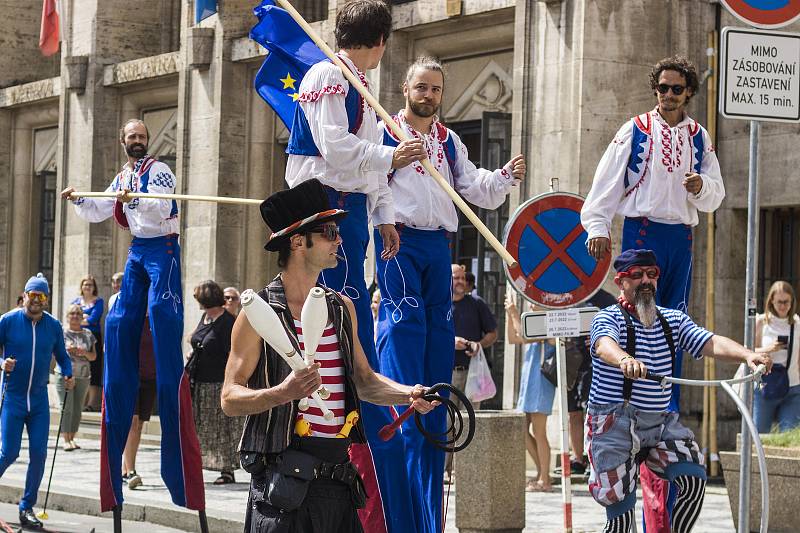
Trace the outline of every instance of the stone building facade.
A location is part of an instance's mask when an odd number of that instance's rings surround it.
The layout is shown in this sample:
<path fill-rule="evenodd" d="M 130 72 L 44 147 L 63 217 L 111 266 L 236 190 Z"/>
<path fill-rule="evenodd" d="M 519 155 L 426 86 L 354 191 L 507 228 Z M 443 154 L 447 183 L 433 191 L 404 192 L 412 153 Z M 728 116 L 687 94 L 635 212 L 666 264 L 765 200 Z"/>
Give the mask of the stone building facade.
<path fill-rule="evenodd" d="M 53 313 L 62 316 L 66 301 L 77 295 L 79 279 L 88 272 L 99 278 L 102 296 L 108 296 L 110 275 L 124 266 L 129 236 L 110 222 L 88 225 L 55 195 L 68 184 L 80 190 L 104 190 L 124 161 L 118 141 L 118 126 L 129 117 L 144 118 L 151 131 L 151 152 L 174 167 L 181 193 L 261 198 L 282 187 L 287 130 L 251 87 L 265 51 L 248 38 L 256 0 L 220 0 L 218 13 L 195 25 L 193 0 L 61 0 L 61 53 L 47 59 L 38 52 L 41 0 L 3 1 L 0 40 L 0 304 L 11 307 L 30 273 L 47 272 L 54 286 Z M 371 82 L 385 108 L 393 113 L 403 105 L 401 86 L 408 62 L 422 53 L 440 57 L 448 68 L 442 118 L 464 137 L 473 159 L 486 166 L 503 164 L 513 152 L 527 155 L 529 176 L 500 211 L 481 214 L 499 235 L 516 204 L 549 189 L 550 178 L 559 177 L 559 190 L 586 193 L 603 150 L 623 120 L 654 107 L 646 76 L 653 63 L 669 54 L 684 53 L 703 71 L 709 66 L 707 35 L 716 28 L 740 25 L 713 0 L 394 0 L 394 31 L 381 67 L 371 74 Z M 207 203 L 182 203 L 183 282 L 187 333 L 201 315 L 191 296 L 192 288 L 205 278 L 240 287 L 261 287 L 275 272 L 274 260 L 261 249 L 267 233 L 256 208 Z M 760 244 L 762 286 L 781 276 L 797 283 L 800 260 L 795 231 L 800 231 L 800 207 L 798 125 L 765 124 L 762 130 L 761 167 L 763 237 Z M 716 140 L 728 194 L 718 214 L 714 289 L 717 331 L 741 339 L 743 318 L 748 123 L 719 119 Z M 479 272 L 479 290 L 502 316 L 504 276 L 499 260 L 466 224 L 455 238 L 454 259 Z M 292 2 L 330 43 L 336 11 L 346 0 L 306 0 Z M 494 351 L 495 372 L 504 382 L 503 407 L 513 407 L 520 353 L 499 344 Z M 705 220 L 696 231 L 692 312 L 702 323 L 705 310 Z M 738 425 L 732 404 L 720 399 L 720 441 L 729 443 Z M 709 119 L 705 84 L 689 110 L 704 125 Z M 696 416 L 702 405 L 701 392 L 686 391 L 683 411 Z M 689 363 L 688 374 L 701 375 L 701 365 Z"/>

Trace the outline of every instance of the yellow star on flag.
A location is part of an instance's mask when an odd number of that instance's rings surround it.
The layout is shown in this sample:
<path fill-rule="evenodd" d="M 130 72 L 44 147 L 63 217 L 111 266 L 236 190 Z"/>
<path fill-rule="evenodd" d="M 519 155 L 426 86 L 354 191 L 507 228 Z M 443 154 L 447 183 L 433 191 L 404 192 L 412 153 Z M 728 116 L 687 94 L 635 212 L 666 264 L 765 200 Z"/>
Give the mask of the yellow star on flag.
<path fill-rule="evenodd" d="M 283 82 L 283 89 L 292 88 L 290 89 L 295 89 L 295 84 L 296 80 L 291 77 L 289 72 L 288 74 L 287 72 L 286 78 L 278 80 L 282 82 Z"/>
<path fill-rule="evenodd" d="M 298 95 L 300 94 L 296 92 L 291 94 L 290 95 L 293 101 L 294 102 L 298 101 L 300 95 Z"/>

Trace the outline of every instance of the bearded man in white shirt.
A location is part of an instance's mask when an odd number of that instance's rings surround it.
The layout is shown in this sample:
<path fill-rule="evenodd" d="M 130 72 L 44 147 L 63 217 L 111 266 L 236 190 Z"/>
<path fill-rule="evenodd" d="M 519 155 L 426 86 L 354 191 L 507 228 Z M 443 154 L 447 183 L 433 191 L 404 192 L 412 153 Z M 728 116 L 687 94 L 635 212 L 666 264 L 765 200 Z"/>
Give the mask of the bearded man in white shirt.
<path fill-rule="evenodd" d="M 395 170 L 388 177 L 394 200 L 394 222 L 400 237 L 400 250 L 394 258 L 376 258 L 377 273 L 382 299 L 379 311 L 377 341 L 381 372 L 401 383 L 415 383 L 424 375 L 431 383 L 450 382 L 453 369 L 454 347 L 464 349 L 455 343 L 451 306 L 451 271 L 450 240 L 458 225 L 458 213 L 451 198 L 417 161 L 408 166 Z M 412 138 L 422 140 L 428 158 L 455 190 L 472 204 L 494 210 L 502 204 L 511 187 L 524 177 L 526 168 L 522 155 L 515 157 L 502 168 L 492 171 L 477 168 L 469 159 L 466 148 L 456 134 L 441 123 L 436 115 L 440 105 L 444 86 L 443 66 L 435 59 L 422 57 L 409 67 L 403 89 L 407 106 L 392 118 Z M 445 454 L 426 441 L 414 423 L 404 425 L 402 438 L 406 444 L 405 460 L 410 473 L 422 472 L 421 487 L 414 487 L 422 496 L 422 514 L 417 517 L 417 531 L 438 531 L 441 503 Z M 428 431 L 441 434 L 446 431 L 445 410 L 434 410 L 423 420 Z M 399 141 L 383 123 L 385 145 L 399 146 Z M 375 231 L 376 250 L 383 246 L 381 234 Z"/>
<path fill-rule="evenodd" d="M 650 73 L 650 85 L 658 101 L 656 109 L 633 118 L 620 128 L 599 163 L 592 186 L 581 212 L 581 221 L 588 234 L 587 247 L 590 254 L 598 260 L 611 252 L 610 228 L 615 213 L 624 216 L 622 251 L 633 249 L 652 249 L 658 258 L 660 277 L 656 295 L 657 305 L 687 312 L 692 270 L 692 227 L 698 224 L 698 211 L 712 212 L 719 207 L 725 195 L 719 164 L 708 132 L 686 113 L 687 104 L 700 87 L 694 66 L 684 57 L 674 56 L 657 62 Z M 644 467 L 642 474 L 647 532 L 654 533 L 669 531 L 666 485 Z M 670 411 L 678 411 L 679 391 L 675 386 L 670 403 Z M 677 353 L 673 375 L 680 376 L 682 357 Z"/>
<path fill-rule="evenodd" d="M 382 257 L 388 259 L 398 251 L 399 241 L 394 225 L 394 210 L 391 192 L 387 185 L 387 173 L 426 156 L 421 142 L 417 139 L 402 143 L 395 148 L 383 146 L 376 113 L 348 81 L 339 67 L 326 60 L 311 67 L 300 82 L 298 100 L 287 149 L 286 181 L 292 188 L 315 177 L 324 185 L 332 208 L 347 210 L 350 215 L 338 224 L 342 239 L 337 267 L 322 270 L 320 283 L 352 299 L 356 310 L 359 339 L 372 370 L 379 370 L 375 347 L 369 296 L 365 282 L 364 265 L 369 238 L 369 219 L 383 237 Z M 395 459 L 403 450 L 398 438 L 384 443 L 377 436 L 378 429 L 392 420 L 389 408 L 362 402 L 362 418 L 369 444 L 353 444 L 350 455 L 363 477 L 368 495 L 367 507 L 359 512 L 366 532 L 402 532 L 415 530 L 408 521 L 412 514 L 412 503 L 404 466 Z M 384 53 L 392 26 L 391 8 L 383 0 L 351 0 L 338 11 L 334 31 L 339 57 L 366 89 L 370 89 L 365 72 L 377 68 Z"/>
<path fill-rule="evenodd" d="M 104 377 L 100 483 L 101 511 L 122 512 L 122 456 L 131 424 L 139 385 L 138 381 L 139 351 L 143 323 L 148 312 L 153 339 L 158 384 L 159 414 L 163 429 L 161 474 L 175 504 L 197 510 L 205 509 L 199 444 L 190 410 L 188 417 L 182 415 L 191 403 L 188 378 L 185 373 L 181 345 L 183 330 L 183 304 L 181 282 L 178 209 L 176 201 L 141 197 L 131 198 L 130 193 L 175 194 L 177 181 L 169 167 L 148 154 L 149 132 L 144 122 L 131 118 L 120 129 L 119 142 L 128 160 L 105 191 L 117 196 L 106 198 L 81 198 L 74 195 L 72 186 L 62 190 L 62 198 L 72 200 L 77 214 L 89 222 L 98 223 L 113 217 L 118 224 L 132 233 L 132 238 L 119 295 L 107 314 L 105 326 L 106 356 Z"/>

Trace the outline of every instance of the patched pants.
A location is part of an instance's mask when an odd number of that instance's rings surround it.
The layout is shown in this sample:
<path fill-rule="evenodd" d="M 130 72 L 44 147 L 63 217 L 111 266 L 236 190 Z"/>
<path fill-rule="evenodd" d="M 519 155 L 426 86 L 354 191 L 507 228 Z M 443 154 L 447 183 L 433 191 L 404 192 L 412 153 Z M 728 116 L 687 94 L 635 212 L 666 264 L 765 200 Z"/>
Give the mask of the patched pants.
<path fill-rule="evenodd" d="M 642 411 L 630 405 L 620 404 L 588 404 L 587 426 L 588 452 L 591 465 L 589 488 L 593 498 L 607 509 L 608 518 L 612 519 L 634 508 L 639 465 L 643 463 L 660 478 L 671 481 L 680 476 L 693 476 L 706 480 L 704 458 L 690 430 L 679 423 L 677 413 Z"/>

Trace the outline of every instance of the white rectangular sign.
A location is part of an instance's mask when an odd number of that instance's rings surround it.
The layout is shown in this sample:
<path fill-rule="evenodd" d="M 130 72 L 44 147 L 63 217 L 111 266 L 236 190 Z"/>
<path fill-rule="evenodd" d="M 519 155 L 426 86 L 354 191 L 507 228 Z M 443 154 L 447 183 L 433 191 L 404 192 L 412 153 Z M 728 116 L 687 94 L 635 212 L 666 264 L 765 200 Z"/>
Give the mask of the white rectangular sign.
<path fill-rule="evenodd" d="M 560 337 L 564 338 L 588 335 L 591 328 L 591 321 L 599 310 L 597 307 L 581 307 L 562 310 L 526 312 L 522 314 L 522 336 L 527 339 L 540 339 Z"/>
<path fill-rule="evenodd" d="M 722 30 L 720 73 L 720 111 L 723 116 L 730 118 L 764 121 L 789 122 L 800 122 L 800 34 L 762 30 L 726 27 Z"/>

